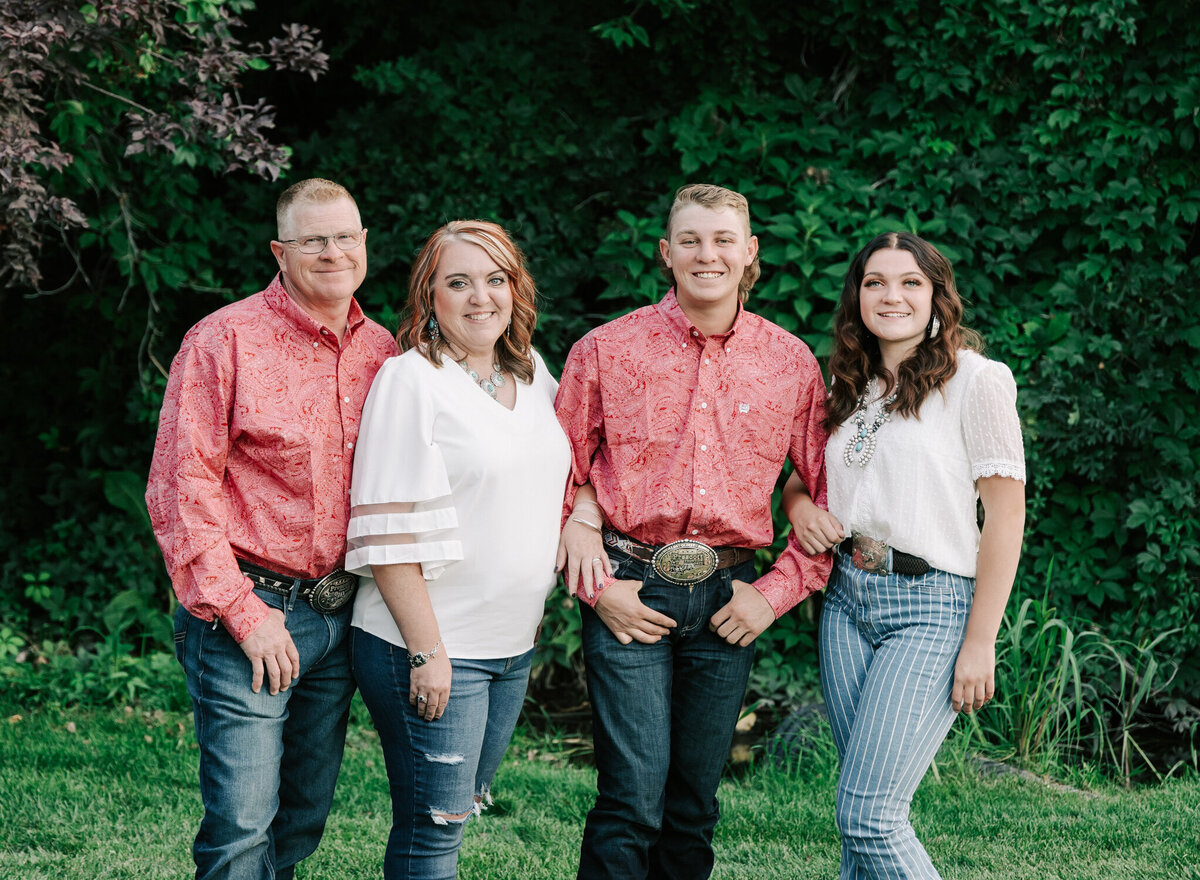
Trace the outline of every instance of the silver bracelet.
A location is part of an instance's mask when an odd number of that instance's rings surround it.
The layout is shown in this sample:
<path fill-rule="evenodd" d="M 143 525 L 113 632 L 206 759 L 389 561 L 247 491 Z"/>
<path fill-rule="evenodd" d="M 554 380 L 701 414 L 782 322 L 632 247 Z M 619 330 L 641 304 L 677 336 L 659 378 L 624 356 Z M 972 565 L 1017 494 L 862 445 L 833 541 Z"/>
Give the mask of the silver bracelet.
<path fill-rule="evenodd" d="M 438 649 L 442 644 L 440 638 L 429 652 L 409 652 L 409 662 L 411 668 L 417 668 L 424 665 L 436 655 Z"/>
<path fill-rule="evenodd" d="M 584 525 L 598 532 L 602 532 L 603 531 L 601 526 L 591 521 L 582 519 L 576 516 L 571 516 L 570 520 Z"/>

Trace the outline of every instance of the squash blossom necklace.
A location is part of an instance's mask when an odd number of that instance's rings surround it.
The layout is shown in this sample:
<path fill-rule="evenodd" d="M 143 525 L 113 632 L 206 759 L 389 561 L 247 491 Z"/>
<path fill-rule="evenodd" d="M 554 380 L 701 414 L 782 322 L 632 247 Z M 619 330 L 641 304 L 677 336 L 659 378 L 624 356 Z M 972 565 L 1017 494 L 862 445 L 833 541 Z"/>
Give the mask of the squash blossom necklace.
<path fill-rule="evenodd" d="M 882 402 L 880 409 L 871 422 L 867 424 L 868 401 L 875 396 L 875 380 L 873 376 L 869 381 L 863 393 L 859 396 L 856 409 L 853 415 L 854 429 L 844 448 L 843 459 L 846 466 L 852 466 L 856 459 L 860 467 L 865 467 L 871 459 L 875 450 L 877 432 L 892 416 L 888 408 L 893 404 L 897 396 L 895 392 Z"/>

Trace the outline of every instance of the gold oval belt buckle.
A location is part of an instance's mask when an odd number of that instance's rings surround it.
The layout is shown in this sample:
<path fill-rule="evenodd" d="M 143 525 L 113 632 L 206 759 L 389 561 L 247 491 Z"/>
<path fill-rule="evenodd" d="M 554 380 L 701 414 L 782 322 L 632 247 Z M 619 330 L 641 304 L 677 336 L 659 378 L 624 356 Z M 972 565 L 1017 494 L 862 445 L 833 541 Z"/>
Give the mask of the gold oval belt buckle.
<path fill-rule="evenodd" d="M 348 572 L 342 571 L 328 575 L 314 586 L 308 598 L 309 603 L 314 610 L 324 614 L 332 613 L 342 608 L 352 599 L 356 590 L 358 580 L 357 576 Z"/>
<path fill-rule="evenodd" d="M 718 559 L 716 551 L 704 543 L 688 539 L 682 539 L 663 546 L 656 550 L 651 559 L 651 565 L 656 574 L 672 583 L 691 586 L 707 578 L 716 571 Z"/>

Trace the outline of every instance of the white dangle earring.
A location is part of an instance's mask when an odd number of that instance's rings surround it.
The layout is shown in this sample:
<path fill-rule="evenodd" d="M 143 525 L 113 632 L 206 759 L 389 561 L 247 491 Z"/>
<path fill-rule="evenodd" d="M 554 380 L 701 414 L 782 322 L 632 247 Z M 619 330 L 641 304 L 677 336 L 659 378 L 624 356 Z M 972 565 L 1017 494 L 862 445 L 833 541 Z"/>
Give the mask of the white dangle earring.
<path fill-rule="evenodd" d="M 940 329 L 940 322 L 936 315 L 934 315 L 930 323 L 928 337 L 930 340 L 937 336 Z"/>

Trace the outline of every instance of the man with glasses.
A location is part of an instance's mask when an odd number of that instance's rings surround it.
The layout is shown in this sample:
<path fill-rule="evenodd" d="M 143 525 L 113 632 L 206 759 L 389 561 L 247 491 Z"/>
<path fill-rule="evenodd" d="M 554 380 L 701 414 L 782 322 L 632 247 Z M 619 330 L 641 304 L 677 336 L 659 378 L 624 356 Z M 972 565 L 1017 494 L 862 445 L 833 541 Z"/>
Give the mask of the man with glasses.
<path fill-rule="evenodd" d="M 356 579 L 342 570 L 349 509 L 349 486 L 362 406 L 376 371 L 398 349 L 388 332 L 365 316 L 354 297 L 366 274 L 366 233 L 353 197 L 336 182 L 309 178 L 287 189 L 277 204 L 278 240 L 270 242 L 280 272 L 263 291 L 212 313 L 189 331 L 171 367 L 145 499 L 180 607 L 175 618 L 175 645 L 194 704 L 204 816 L 193 847 L 198 878 L 292 878 L 295 864 L 315 850 L 323 831 L 339 769 L 353 684 L 346 641 Z"/>

